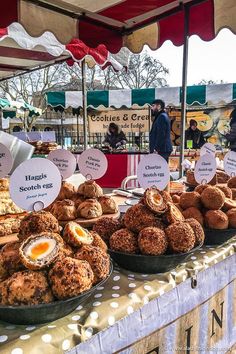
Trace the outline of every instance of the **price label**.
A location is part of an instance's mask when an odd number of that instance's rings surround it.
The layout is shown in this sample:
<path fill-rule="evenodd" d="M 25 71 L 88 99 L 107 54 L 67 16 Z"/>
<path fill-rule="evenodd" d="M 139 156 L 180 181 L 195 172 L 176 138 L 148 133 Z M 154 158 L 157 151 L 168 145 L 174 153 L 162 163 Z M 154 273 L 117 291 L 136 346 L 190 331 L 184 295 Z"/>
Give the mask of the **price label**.
<path fill-rule="evenodd" d="M 187 147 L 188 149 L 192 149 L 193 147 L 193 141 L 191 140 L 187 140 Z"/>
<path fill-rule="evenodd" d="M 108 162 L 106 157 L 104 153 L 97 149 L 88 149 L 81 154 L 78 160 L 78 162 L 80 173 L 88 179 L 98 179 L 102 177 L 106 172 L 108 167 Z"/>
<path fill-rule="evenodd" d="M 227 174 L 231 177 L 236 176 L 236 152 L 232 151 L 230 151 L 225 155 L 224 160 L 224 169 Z"/>
<path fill-rule="evenodd" d="M 216 152 L 216 149 L 214 145 L 210 143 L 205 143 L 200 150 L 200 156 L 202 156 L 206 154 L 212 154 L 210 155 L 215 156 Z"/>
<path fill-rule="evenodd" d="M 206 154 L 202 156 L 201 156 L 199 160 L 197 161 L 194 172 L 194 176 L 197 183 L 201 184 L 205 184 L 211 181 L 215 175 L 216 173 L 216 161 L 215 157 L 211 154 Z"/>
<path fill-rule="evenodd" d="M 61 184 L 61 175 L 59 170 L 52 162 L 47 159 L 41 158 L 32 158 L 34 159 L 27 160 L 20 164 L 15 170 L 10 178 L 10 194 L 12 199 L 15 203 L 17 205 L 23 209 L 30 211 L 38 211 L 50 205 L 56 198 L 60 192 Z"/>
<path fill-rule="evenodd" d="M 4 145 L 0 143 L 0 178 L 6 177 L 10 172 L 12 168 L 13 164 L 13 158 L 11 154 L 9 149 Z"/>
<path fill-rule="evenodd" d="M 164 158 L 157 154 L 149 154 L 142 159 L 138 165 L 137 174 L 138 181 L 141 187 L 145 189 L 154 186 L 161 190 L 165 189 L 170 179 L 170 175 L 169 168 L 168 164 Z"/>
<path fill-rule="evenodd" d="M 74 156 L 70 151 L 63 149 L 59 149 L 57 150 L 51 151 L 48 156 L 48 159 L 56 165 L 60 172 L 63 179 L 65 179 L 71 177 L 75 171 L 77 162 L 75 157 Z"/>

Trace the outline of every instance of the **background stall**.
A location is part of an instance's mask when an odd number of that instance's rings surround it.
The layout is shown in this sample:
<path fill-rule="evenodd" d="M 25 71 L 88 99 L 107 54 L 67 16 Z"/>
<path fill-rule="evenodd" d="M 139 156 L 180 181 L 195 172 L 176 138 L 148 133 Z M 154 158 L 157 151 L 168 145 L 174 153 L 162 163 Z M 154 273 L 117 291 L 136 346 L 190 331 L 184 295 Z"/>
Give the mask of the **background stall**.
<path fill-rule="evenodd" d="M 171 120 L 171 136 L 174 150 L 170 160 L 170 169 L 177 170 L 179 165 L 181 137 L 181 103 L 182 89 L 179 87 L 165 87 L 163 88 L 135 89 L 131 90 L 90 91 L 87 93 L 88 111 L 88 138 L 89 146 L 95 146 L 103 150 L 103 142 L 109 123 L 114 122 L 118 124 L 125 133 L 128 140 L 126 149 L 109 152 L 107 156 L 109 163 L 109 169 L 107 173 L 99 182 L 104 187 L 119 187 L 123 179 L 128 175 L 136 175 L 137 166 L 143 154 L 148 153 L 149 145 L 149 132 L 151 125 L 151 121 L 150 106 L 154 99 L 158 98 L 165 101 Z M 190 119 L 195 119 L 198 123 L 198 127 L 202 132 L 206 141 L 210 142 L 218 146 L 219 149 L 226 146 L 226 142 L 224 138 L 225 131 L 229 128 L 229 116 L 236 101 L 236 84 L 231 84 L 189 86 L 187 89 L 187 129 Z M 47 92 L 47 105 L 57 111 L 59 107 L 65 111 L 81 107 L 82 105 L 82 95 L 80 91 Z M 79 141 L 79 143 L 70 147 L 75 153 L 82 149 L 83 140 L 83 136 L 80 131 L 79 139 L 75 139 L 75 135 L 70 137 L 71 141 Z M 199 153 L 198 151 L 185 149 L 185 157 L 190 158 L 195 158 Z M 68 131 L 68 137 L 72 133 Z"/>

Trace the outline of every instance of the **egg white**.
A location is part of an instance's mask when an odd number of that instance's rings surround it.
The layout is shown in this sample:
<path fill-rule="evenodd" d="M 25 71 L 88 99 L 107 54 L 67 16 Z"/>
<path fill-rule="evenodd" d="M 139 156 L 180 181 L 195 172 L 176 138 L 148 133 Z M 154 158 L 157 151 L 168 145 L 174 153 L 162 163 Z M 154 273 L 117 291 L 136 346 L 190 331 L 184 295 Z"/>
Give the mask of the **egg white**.
<path fill-rule="evenodd" d="M 53 251 L 56 246 L 56 240 L 44 237 L 42 237 L 40 238 L 35 240 L 25 248 L 24 252 L 27 258 L 29 258 L 34 261 L 38 261 L 43 259 L 49 255 Z M 32 257 L 32 249 L 39 244 L 45 242 L 49 244 L 49 246 L 48 250 L 43 253 L 36 258 Z"/>

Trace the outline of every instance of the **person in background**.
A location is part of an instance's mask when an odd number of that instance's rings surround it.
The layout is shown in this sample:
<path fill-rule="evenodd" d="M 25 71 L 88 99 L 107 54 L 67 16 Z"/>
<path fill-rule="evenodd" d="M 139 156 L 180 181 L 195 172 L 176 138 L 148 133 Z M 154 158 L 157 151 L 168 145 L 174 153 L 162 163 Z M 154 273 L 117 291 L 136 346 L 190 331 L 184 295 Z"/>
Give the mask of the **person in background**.
<path fill-rule="evenodd" d="M 187 141 L 192 141 L 192 148 L 195 149 L 199 149 L 205 144 L 205 140 L 202 133 L 197 127 L 197 121 L 193 119 L 191 119 L 190 122 L 190 127 L 186 130 L 185 135 L 185 148 L 188 148 Z"/>
<path fill-rule="evenodd" d="M 108 144 L 114 149 L 116 149 L 120 147 L 125 145 L 127 141 L 126 137 L 124 133 L 119 127 L 118 125 L 114 123 L 110 123 L 109 125 L 107 134 L 105 135 L 105 139 L 103 142 L 104 144 Z"/>
<path fill-rule="evenodd" d="M 226 134 L 225 137 L 229 143 L 229 148 L 230 146 L 231 151 L 236 151 L 236 108 L 231 112 L 230 117 L 230 129 L 229 133 Z"/>
<path fill-rule="evenodd" d="M 153 100 L 152 110 L 154 117 L 152 126 L 149 137 L 149 145 L 150 153 L 157 152 L 161 156 L 168 162 L 172 149 L 171 134 L 170 136 L 171 130 L 170 119 L 168 115 L 165 110 L 165 102 L 159 99 Z"/>

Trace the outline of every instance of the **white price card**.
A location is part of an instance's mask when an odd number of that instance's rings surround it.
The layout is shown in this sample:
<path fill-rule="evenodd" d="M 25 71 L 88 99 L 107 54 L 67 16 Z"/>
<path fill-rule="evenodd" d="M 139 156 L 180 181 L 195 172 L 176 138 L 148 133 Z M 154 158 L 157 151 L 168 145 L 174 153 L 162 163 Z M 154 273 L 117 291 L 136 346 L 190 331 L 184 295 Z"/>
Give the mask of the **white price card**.
<path fill-rule="evenodd" d="M 231 177 L 236 176 L 236 152 L 232 151 L 230 151 L 225 155 L 224 160 L 224 169 L 227 174 Z"/>
<path fill-rule="evenodd" d="M 210 155 L 215 156 L 216 152 L 216 149 L 214 145 L 210 143 L 206 143 L 201 147 L 200 152 L 200 156 L 203 156 L 205 154 L 212 154 Z"/>
<path fill-rule="evenodd" d="M 150 154 L 142 158 L 138 166 L 137 173 L 137 175 L 138 181 L 141 187 L 145 189 L 154 186 L 161 190 L 164 190 L 168 183 L 170 179 L 170 173 L 168 164 L 164 158 L 157 154 Z"/>
<path fill-rule="evenodd" d="M 106 157 L 104 153 L 97 149 L 88 149 L 81 154 L 78 160 L 79 169 L 81 174 L 88 179 L 98 179 L 102 177 L 106 173 L 108 166 L 108 162 Z"/>
<path fill-rule="evenodd" d="M 0 178 L 6 177 L 10 172 L 12 168 L 13 164 L 13 158 L 11 154 L 9 149 L 4 145 L 0 143 Z"/>
<path fill-rule="evenodd" d="M 216 173 L 216 161 L 215 157 L 211 154 L 206 154 L 202 156 L 201 156 L 197 162 L 195 167 L 194 174 L 195 180 L 200 184 L 204 184 L 208 183 L 212 180 Z"/>
<path fill-rule="evenodd" d="M 66 179 L 72 176 L 75 171 L 77 162 L 75 157 L 70 151 L 63 149 L 59 149 L 50 152 L 47 158 L 56 165 L 60 172 L 63 179 Z"/>
<path fill-rule="evenodd" d="M 59 170 L 52 162 L 47 159 L 41 158 L 32 158 L 34 159 L 27 160 L 20 164 L 14 171 L 10 179 L 10 195 L 15 204 L 25 210 L 32 211 L 38 211 L 50 205 L 56 198 L 60 192 L 61 184 L 61 175 Z"/>

